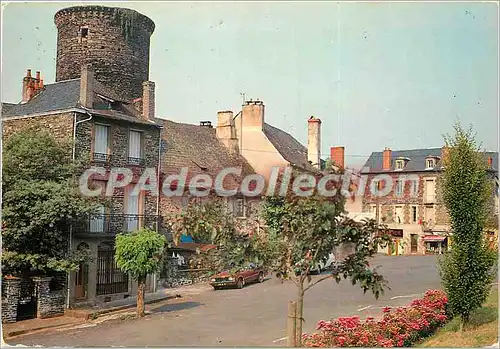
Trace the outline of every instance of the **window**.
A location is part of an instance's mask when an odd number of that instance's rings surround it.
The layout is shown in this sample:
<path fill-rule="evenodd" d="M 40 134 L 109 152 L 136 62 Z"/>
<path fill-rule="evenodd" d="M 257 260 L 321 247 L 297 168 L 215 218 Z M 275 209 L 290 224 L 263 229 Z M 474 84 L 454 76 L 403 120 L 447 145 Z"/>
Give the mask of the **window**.
<path fill-rule="evenodd" d="M 235 201 L 234 206 L 235 204 L 234 211 L 234 215 L 237 217 L 246 217 L 245 203 L 245 199 L 243 198 L 237 198 Z"/>
<path fill-rule="evenodd" d="M 417 206 L 411 206 L 411 222 L 413 223 L 417 223 L 418 217 L 418 215 Z"/>
<path fill-rule="evenodd" d="M 403 181 L 397 180 L 395 184 L 395 195 L 398 196 L 402 196 L 403 194 Z"/>
<path fill-rule="evenodd" d="M 129 152 L 128 163 L 135 165 L 143 165 L 142 139 L 142 133 L 140 132 L 131 130 L 129 133 Z"/>
<path fill-rule="evenodd" d="M 395 211 L 394 209 L 395 216 L 394 214 L 395 223 L 401 224 L 402 222 L 403 224 L 403 206 L 395 206 Z"/>
<path fill-rule="evenodd" d="M 93 157 L 94 161 L 109 161 L 110 157 L 109 136 L 110 132 L 109 131 L 109 126 L 97 124 L 94 124 L 94 138 L 93 143 L 94 147 L 93 152 Z"/>
<path fill-rule="evenodd" d="M 418 195 L 418 181 L 416 180 L 411 180 L 410 183 L 410 196 L 413 197 L 417 197 Z"/>
<path fill-rule="evenodd" d="M 433 169 L 435 166 L 435 159 L 433 158 L 427 158 L 426 161 L 426 169 Z"/>
<path fill-rule="evenodd" d="M 433 180 L 425 180 L 425 203 L 434 203 L 435 197 L 435 181 Z"/>
<path fill-rule="evenodd" d="M 432 227 L 432 225 L 435 219 L 435 209 L 434 205 L 428 205 L 430 206 L 425 206 L 425 220 L 427 225 Z"/>
<path fill-rule="evenodd" d="M 89 30 L 87 26 L 82 26 L 84 27 L 80 27 L 78 34 L 78 40 L 80 43 L 86 41 L 87 41 L 88 33 L 89 35 Z"/>
<path fill-rule="evenodd" d="M 404 166 L 404 160 L 396 160 L 395 169 L 398 170 L 403 170 Z"/>

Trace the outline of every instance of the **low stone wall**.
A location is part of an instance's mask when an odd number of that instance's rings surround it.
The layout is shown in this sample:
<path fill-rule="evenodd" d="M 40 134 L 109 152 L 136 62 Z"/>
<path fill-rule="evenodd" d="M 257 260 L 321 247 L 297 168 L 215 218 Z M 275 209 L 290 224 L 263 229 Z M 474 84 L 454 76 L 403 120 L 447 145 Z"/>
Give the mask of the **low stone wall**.
<path fill-rule="evenodd" d="M 65 294 L 64 290 L 52 291 L 50 290 L 51 277 L 47 277 L 43 278 L 33 278 L 33 282 L 35 283 L 36 304 L 36 318 L 45 318 L 63 315 L 65 308 Z M 19 299 L 21 292 L 21 287 L 26 287 L 30 283 L 30 279 L 2 279 L 2 323 L 12 323 L 17 321 Z"/>
<path fill-rule="evenodd" d="M 168 288 L 172 288 L 180 286 L 189 285 L 201 282 L 207 281 L 209 277 L 208 274 L 209 270 L 205 269 L 180 269 L 177 262 L 177 258 L 171 258 L 166 259 L 164 269 L 160 278 L 158 281 L 158 286 Z"/>

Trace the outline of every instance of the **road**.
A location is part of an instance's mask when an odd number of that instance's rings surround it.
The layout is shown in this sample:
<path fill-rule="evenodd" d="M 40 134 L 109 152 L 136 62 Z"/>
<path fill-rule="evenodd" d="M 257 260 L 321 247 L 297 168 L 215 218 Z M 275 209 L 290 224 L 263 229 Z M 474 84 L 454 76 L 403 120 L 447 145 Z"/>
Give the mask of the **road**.
<path fill-rule="evenodd" d="M 185 296 L 168 302 L 143 319 L 121 320 L 106 322 L 92 327 L 28 335 L 12 339 L 7 343 L 15 344 L 54 346 L 132 346 L 136 347 L 157 346 L 285 346 L 285 331 L 288 301 L 293 300 L 296 294 L 296 286 L 289 282 L 282 283 L 274 278 L 269 278 L 264 283 L 251 285 L 239 290 L 206 291 L 199 294 Z M 436 256 L 378 256 L 371 262 L 371 266 L 380 265 L 380 272 L 388 279 L 390 288 L 377 301 L 370 293 L 364 294 L 358 285 L 353 286 L 348 280 L 338 284 L 330 279 L 318 284 L 306 293 L 304 309 L 304 332 L 313 332 L 318 320 L 327 320 L 333 317 L 357 315 L 361 317 L 379 315 L 381 307 L 403 305 L 408 303 L 430 288 L 440 288 L 440 281 L 436 264 L 437 260 Z"/>

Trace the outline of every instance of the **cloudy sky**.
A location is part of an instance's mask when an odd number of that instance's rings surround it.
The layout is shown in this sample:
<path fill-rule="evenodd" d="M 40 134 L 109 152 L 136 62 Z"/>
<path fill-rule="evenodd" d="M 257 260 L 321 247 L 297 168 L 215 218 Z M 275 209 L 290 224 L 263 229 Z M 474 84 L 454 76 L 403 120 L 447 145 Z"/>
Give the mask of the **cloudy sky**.
<path fill-rule="evenodd" d="M 217 110 L 230 109 L 238 111 L 242 101 L 241 92 L 249 98 L 264 100 L 266 107 L 266 122 L 283 129 L 305 144 L 307 119 L 311 114 L 322 119 L 322 151 L 327 158 L 330 145 L 346 146 L 346 163 L 354 165 L 362 163 L 372 151 L 379 151 L 386 147 L 401 149 L 440 147 L 443 143 L 442 134 L 450 132 L 457 119 L 465 126 L 472 124 L 486 149 L 498 149 L 498 7 L 496 3 L 335 3 L 275 3 L 271 2 L 237 3 L 123 3 L 119 5 L 134 9 L 150 17 L 157 24 L 151 43 L 150 79 L 157 83 L 157 116 L 177 121 L 195 123 L 201 120 L 215 120 Z M 2 102 L 20 102 L 21 82 L 27 68 L 41 71 L 46 84 L 55 81 L 56 30 L 52 16 L 61 8 L 84 3 L 2 3 Z M 99 4 L 117 7 L 117 2 Z"/>

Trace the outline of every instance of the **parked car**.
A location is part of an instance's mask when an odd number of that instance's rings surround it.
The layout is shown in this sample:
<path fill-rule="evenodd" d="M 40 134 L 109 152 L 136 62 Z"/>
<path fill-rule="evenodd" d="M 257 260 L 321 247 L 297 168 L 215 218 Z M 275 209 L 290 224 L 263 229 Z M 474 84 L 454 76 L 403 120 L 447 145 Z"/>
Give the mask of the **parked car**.
<path fill-rule="evenodd" d="M 213 276 L 210 280 L 210 285 L 216 290 L 227 287 L 235 287 L 241 289 L 247 284 L 257 282 L 263 282 L 266 275 L 265 270 L 254 265 L 249 265 L 248 267 L 240 269 L 234 272 L 226 271 L 217 274 Z"/>
<path fill-rule="evenodd" d="M 328 254 L 330 255 L 324 257 L 314 266 L 310 269 L 310 273 L 315 274 L 319 274 L 323 271 L 328 270 L 334 267 L 335 263 L 335 257 L 333 253 Z"/>

